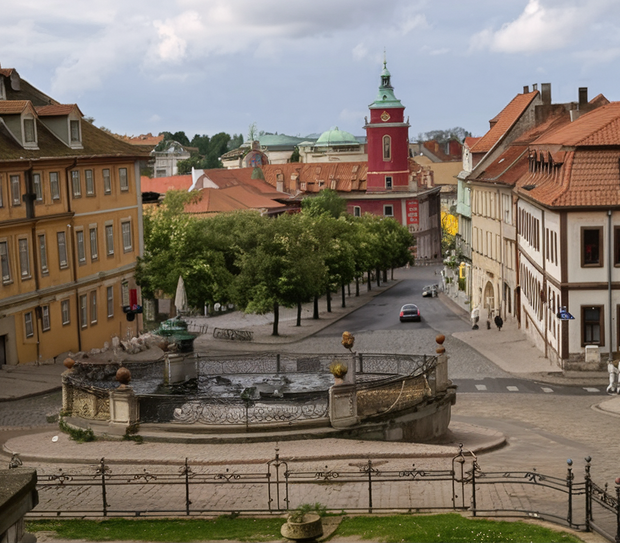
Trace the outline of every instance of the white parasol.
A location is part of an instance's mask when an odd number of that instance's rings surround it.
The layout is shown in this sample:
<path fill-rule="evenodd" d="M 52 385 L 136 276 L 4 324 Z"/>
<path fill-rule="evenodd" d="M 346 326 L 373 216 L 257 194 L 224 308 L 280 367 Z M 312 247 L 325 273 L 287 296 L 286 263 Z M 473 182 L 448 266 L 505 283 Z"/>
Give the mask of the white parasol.
<path fill-rule="evenodd" d="M 183 279 L 181 275 L 178 281 L 174 303 L 178 314 L 186 313 L 188 309 L 187 297 Z"/>

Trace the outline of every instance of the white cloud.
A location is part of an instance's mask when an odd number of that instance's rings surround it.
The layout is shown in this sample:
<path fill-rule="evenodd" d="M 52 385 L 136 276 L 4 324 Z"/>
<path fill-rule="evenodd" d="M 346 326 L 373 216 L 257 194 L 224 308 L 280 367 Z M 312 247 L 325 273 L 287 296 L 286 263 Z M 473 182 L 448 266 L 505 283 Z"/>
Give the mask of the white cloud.
<path fill-rule="evenodd" d="M 517 19 L 502 25 L 498 31 L 488 27 L 471 37 L 470 44 L 472 50 L 483 49 L 488 49 L 495 52 L 514 53 L 528 53 L 561 49 L 571 44 L 588 30 L 590 25 L 602 12 L 609 5 L 611 0 L 590 0 L 578 2 L 572 0 L 560 2 L 551 0 L 528 0 L 526 7 Z"/>

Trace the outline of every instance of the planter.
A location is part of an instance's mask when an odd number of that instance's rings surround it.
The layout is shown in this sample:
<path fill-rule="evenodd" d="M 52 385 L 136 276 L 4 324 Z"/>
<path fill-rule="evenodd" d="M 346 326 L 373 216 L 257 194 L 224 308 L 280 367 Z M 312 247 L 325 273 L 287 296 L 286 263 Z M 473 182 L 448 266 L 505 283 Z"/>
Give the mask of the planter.
<path fill-rule="evenodd" d="M 323 530 L 321 517 L 317 514 L 311 513 L 306 513 L 303 522 L 293 522 L 289 520 L 281 527 L 281 534 L 286 538 L 292 540 L 311 540 L 323 536 Z"/>

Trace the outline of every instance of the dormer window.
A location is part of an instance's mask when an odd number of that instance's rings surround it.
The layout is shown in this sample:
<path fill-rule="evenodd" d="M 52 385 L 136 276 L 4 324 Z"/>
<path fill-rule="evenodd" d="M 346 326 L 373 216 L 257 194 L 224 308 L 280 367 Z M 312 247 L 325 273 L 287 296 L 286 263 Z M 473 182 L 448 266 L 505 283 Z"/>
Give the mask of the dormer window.
<path fill-rule="evenodd" d="M 38 149 L 37 139 L 37 135 L 35 121 L 34 117 L 29 115 L 30 116 L 24 116 L 22 121 L 23 125 L 23 144 L 24 148 L 33 149 Z"/>
<path fill-rule="evenodd" d="M 81 141 L 80 130 L 80 122 L 77 120 L 71 120 L 70 123 L 70 127 L 71 143 L 80 143 Z"/>

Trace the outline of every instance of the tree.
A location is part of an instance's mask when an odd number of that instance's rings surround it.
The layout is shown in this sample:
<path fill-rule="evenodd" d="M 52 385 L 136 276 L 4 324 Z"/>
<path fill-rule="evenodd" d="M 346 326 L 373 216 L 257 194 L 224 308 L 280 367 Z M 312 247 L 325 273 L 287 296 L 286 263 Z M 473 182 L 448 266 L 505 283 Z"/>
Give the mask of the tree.
<path fill-rule="evenodd" d="M 180 191 L 168 191 L 160 208 L 144 214 L 144 228 L 145 250 L 144 256 L 138 259 L 136 271 L 136 280 L 147 297 L 154 297 L 159 290 L 171 297 L 175 294 L 179 276 L 183 277 L 186 287 L 189 306 L 200 307 L 206 302 L 212 303 L 216 300 L 229 298 L 227 290 L 232 282 L 232 277 L 226 267 L 224 258 L 222 254 L 210 248 L 201 221 L 185 213 L 184 206 L 197 194 Z"/>
<path fill-rule="evenodd" d="M 473 134 L 461 127 L 455 127 L 455 128 L 444 130 L 434 130 L 424 133 L 419 133 L 416 140 L 419 142 L 435 140 L 439 143 L 445 143 L 453 139 L 456 139 L 463 143 L 466 137 L 470 137 Z"/>
<path fill-rule="evenodd" d="M 292 163 L 299 163 L 300 161 L 300 155 L 299 148 L 300 147 L 296 146 L 295 147 L 289 161 Z"/>
<path fill-rule="evenodd" d="M 321 191 L 317 196 L 311 197 L 307 197 L 302 200 L 302 211 L 307 214 L 315 217 L 325 213 L 336 219 L 346 213 L 347 203 L 337 192 L 328 188 Z"/>

